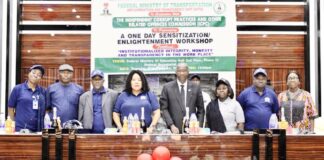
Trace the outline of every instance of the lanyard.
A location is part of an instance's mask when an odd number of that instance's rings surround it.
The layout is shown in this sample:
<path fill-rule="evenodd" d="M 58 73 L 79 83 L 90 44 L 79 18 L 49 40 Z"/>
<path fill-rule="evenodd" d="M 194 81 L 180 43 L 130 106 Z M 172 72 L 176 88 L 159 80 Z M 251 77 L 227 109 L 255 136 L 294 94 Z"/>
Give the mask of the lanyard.
<path fill-rule="evenodd" d="M 292 98 L 290 101 L 290 120 L 291 126 L 293 126 L 292 119 Z"/>

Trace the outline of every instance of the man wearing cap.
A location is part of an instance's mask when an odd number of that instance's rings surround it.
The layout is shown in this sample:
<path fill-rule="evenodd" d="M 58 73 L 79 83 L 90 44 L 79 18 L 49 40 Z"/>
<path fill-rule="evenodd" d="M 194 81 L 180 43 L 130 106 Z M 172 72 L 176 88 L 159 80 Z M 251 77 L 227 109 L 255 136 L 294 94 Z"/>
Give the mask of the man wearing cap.
<path fill-rule="evenodd" d="M 241 105 L 243 109 L 245 117 L 245 129 L 250 130 L 258 128 L 261 129 L 269 128 L 269 120 L 272 113 L 278 113 L 278 100 L 276 95 L 273 90 L 266 86 L 267 78 L 267 74 L 266 70 L 262 68 L 259 68 L 254 71 L 253 78 L 253 85 L 247 88 L 239 95 L 237 99 Z"/>
<path fill-rule="evenodd" d="M 10 95 L 8 103 L 8 114 L 12 120 L 17 122 L 14 130 L 19 131 L 22 129 L 28 129 L 33 132 L 41 131 L 43 124 L 43 118 L 45 114 L 45 89 L 38 85 L 43 76 L 45 72 L 43 66 L 39 65 L 34 65 L 29 68 L 28 80 L 21 84 L 16 85 L 13 89 Z"/>
<path fill-rule="evenodd" d="M 203 91 L 202 90 L 202 94 L 204 103 L 204 108 L 206 112 L 206 108 L 207 106 L 211 101 L 211 99 L 209 94 Z M 193 74 L 195 75 L 192 75 L 190 79 L 191 81 L 192 82 L 197 85 L 200 86 L 200 83 L 201 79 L 199 75 L 197 74 Z M 205 121 L 206 123 L 206 114 L 208 113 L 205 113 L 204 123 Z M 205 126 L 205 122 L 203 126 L 204 128 Z"/>
<path fill-rule="evenodd" d="M 46 99 L 47 103 L 46 104 L 48 108 L 47 109 L 51 111 L 53 107 L 57 107 L 57 116 L 60 117 L 62 124 L 67 121 L 69 120 L 78 119 L 78 107 L 79 99 L 80 95 L 83 93 L 83 88 L 75 83 L 72 82 L 73 72 L 74 71 L 72 66 L 68 64 L 63 64 L 59 66 L 59 82 L 53 84 L 49 86 L 47 90 Z M 52 113 L 50 113 L 51 118 L 52 117 Z"/>
<path fill-rule="evenodd" d="M 104 129 L 113 127 L 112 116 L 112 110 L 118 95 L 118 93 L 110 89 L 107 89 L 103 86 L 104 82 L 104 73 L 99 70 L 94 70 L 91 74 L 91 81 L 93 88 L 92 90 L 88 91 L 81 95 L 79 103 L 79 113 L 78 117 L 79 121 L 83 123 L 84 129 L 91 129 L 93 133 L 103 133 Z"/>
<path fill-rule="evenodd" d="M 196 114 L 196 115 L 201 127 L 203 126 L 204 116 L 205 112 L 204 108 L 203 99 L 200 87 L 194 84 L 188 80 L 189 71 L 189 67 L 184 63 L 178 63 L 176 70 L 176 75 L 177 79 L 168 83 L 164 85 L 160 98 L 160 106 L 162 113 L 162 115 L 167 124 L 167 126 L 171 129 L 172 133 L 178 134 L 184 132 L 182 131 L 183 123 L 183 119 L 186 115 L 186 110 L 189 109 L 189 115 Z"/>

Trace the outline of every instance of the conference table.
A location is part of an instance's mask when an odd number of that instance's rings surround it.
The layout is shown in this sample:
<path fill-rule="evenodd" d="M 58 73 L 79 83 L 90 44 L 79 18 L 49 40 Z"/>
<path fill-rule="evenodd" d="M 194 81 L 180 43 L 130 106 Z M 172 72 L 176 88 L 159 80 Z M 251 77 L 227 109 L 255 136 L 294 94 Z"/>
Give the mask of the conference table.
<path fill-rule="evenodd" d="M 257 154 L 260 159 L 279 159 L 279 154 L 282 143 L 279 143 L 280 135 L 272 134 L 270 138 L 267 134 L 256 134 L 253 132 L 246 132 L 243 134 L 237 133 L 193 135 L 167 134 L 134 134 L 130 135 L 116 134 L 83 134 L 75 133 L 74 136 L 74 159 L 104 159 L 121 160 L 136 159 L 140 154 L 145 153 L 152 154 L 153 150 L 158 146 L 164 146 L 168 148 L 172 156 L 177 156 L 185 160 L 194 160 L 199 159 L 203 160 L 224 159 L 251 159 L 251 156 Z M 2 134 L 0 136 L 0 159 L 41 159 L 44 154 L 42 148 L 44 145 L 44 134 L 40 133 L 36 134 L 23 134 L 19 133 L 11 134 Z M 285 152 L 283 152 L 288 159 L 324 159 L 324 135 L 313 134 L 311 135 L 288 135 L 284 136 L 285 145 L 284 148 Z M 71 159 L 70 147 L 71 134 L 62 134 L 62 159 Z M 55 159 L 56 153 L 56 134 L 49 133 L 47 138 L 48 142 L 47 155 L 49 159 Z"/>

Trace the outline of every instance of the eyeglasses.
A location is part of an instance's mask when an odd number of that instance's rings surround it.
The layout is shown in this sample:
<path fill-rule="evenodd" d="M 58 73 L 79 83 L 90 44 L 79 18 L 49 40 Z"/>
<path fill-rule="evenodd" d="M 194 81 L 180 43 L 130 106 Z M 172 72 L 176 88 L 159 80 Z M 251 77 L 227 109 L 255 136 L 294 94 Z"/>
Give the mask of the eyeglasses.
<path fill-rule="evenodd" d="M 299 78 L 297 77 L 288 77 L 288 80 L 299 80 Z"/>

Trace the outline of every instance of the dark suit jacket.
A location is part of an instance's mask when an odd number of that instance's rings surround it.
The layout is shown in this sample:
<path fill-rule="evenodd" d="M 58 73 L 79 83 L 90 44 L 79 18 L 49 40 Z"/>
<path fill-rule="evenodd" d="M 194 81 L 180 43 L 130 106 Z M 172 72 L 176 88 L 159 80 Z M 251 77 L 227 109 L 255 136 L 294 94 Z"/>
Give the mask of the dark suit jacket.
<path fill-rule="evenodd" d="M 79 102 L 79 112 L 78 116 L 79 121 L 83 123 L 83 127 L 86 129 L 92 129 L 93 123 L 93 95 L 92 90 L 90 90 L 81 95 Z M 108 90 L 102 95 L 102 114 L 105 127 L 105 128 L 109 128 L 113 127 L 112 114 L 113 107 L 116 101 L 118 94 L 118 93 L 110 89 L 106 89 Z"/>
<path fill-rule="evenodd" d="M 168 83 L 164 85 L 160 98 L 160 106 L 162 114 L 162 115 L 168 126 L 169 128 L 173 123 L 179 130 L 181 134 L 182 132 L 183 118 L 186 114 L 185 107 L 181 104 L 179 86 L 178 88 L 177 80 Z M 202 127 L 204 119 L 204 106 L 202 94 L 200 87 L 188 81 L 187 90 L 186 104 L 189 109 L 189 115 L 193 114 L 191 113 L 196 113 L 196 115 L 200 123 L 200 127 Z"/>

